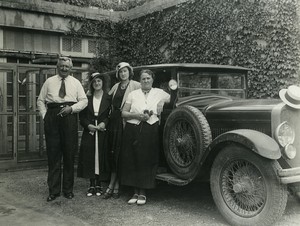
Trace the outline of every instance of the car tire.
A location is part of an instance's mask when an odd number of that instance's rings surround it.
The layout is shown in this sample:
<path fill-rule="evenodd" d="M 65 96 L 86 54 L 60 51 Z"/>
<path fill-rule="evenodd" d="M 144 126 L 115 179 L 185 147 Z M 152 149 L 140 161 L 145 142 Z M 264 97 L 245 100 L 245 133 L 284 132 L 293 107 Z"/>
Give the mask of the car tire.
<path fill-rule="evenodd" d="M 211 142 L 212 138 L 210 127 L 205 117 L 200 110 L 194 107 L 187 105 L 181 106 L 172 111 L 165 124 L 163 138 L 164 151 L 167 163 L 174 174 L 183 179 L 193 180 L 197 176 L 200 166 L 201 159 L 206 149 Z"/>
<path fill-rule="evenodd" d="M 224 148 L 216 157 L 212 166 L 210 180 L 212 196 L 217 207 L 226 220 L 232 225 L 246 226 L 261 225 L 272 225 L 277 219 L 281 217 L 285 209 L 287 201 L 287 190 L 286 185 L 281 184 L 277 176 L 277 172 L 281 165 L 276 161 L 267 159 L 240 145 L 231 145 Z"/>

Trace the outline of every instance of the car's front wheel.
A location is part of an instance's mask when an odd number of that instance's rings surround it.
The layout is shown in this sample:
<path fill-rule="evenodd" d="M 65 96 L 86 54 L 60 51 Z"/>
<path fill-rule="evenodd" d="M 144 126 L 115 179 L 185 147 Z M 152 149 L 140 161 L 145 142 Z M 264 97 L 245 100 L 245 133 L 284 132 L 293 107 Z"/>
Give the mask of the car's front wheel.
<path fill-rule="evenodd" d="M 213 198 L 218 208 L 221 213 L 231 225 L 245 225 L 249 226 L 256 225 L 270 225 L 278 219 L 284 212 L 287 200 L 287 190 L 285 185 L 280 184 L 277 176 L 277 172 L 280 167 L 277 161 L 267 159 L 262 157 L 248 149 L 238 145 L 231 145 L 224 148 L 217 156 L 212 166 L 210 182 Z"/>

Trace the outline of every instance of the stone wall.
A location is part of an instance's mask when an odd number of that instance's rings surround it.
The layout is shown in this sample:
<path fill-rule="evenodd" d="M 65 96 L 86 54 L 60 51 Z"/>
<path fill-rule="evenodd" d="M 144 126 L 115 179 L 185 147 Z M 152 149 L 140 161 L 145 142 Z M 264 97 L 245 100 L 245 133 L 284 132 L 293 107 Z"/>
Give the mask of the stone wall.
<path fill-rule="evenodd" d="M 117 12 L 99 9 L 95 7 L 91 8 L 85 8 L 59 3 L 54 3 L 41 0 L 0 0 L 0 26 L 42 30 L 47 31 L 62 32 L 66 32 L 70 30 L 70 28 L 76 29 L 80 28 L 81 24 L 70 24 L 70 18 L 75 17 L 80 17 L 93 20 L 110 20 L 116 22 L 123 19 L 135 19 L 156 11 L 160 11 L 165 9 L 187 1 L 188 0 L 155 0 L 138 7 L 132 9 L 126 12 Z"/>

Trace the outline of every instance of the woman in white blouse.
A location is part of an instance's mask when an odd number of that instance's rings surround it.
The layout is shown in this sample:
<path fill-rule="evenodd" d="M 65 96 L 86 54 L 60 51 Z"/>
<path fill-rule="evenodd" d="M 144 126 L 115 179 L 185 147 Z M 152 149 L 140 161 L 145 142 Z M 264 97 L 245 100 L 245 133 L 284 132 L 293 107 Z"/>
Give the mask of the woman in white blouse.
<path fill-rule="evenodd" d="M 122 116 L 126 121 L 123 140 L 123 144 L 120 159 L 120 184 L 134 187 L 134 194 L 128 202 L 130 204 L 138 203 L 138 205 L 142 205 L 146 203 L 146 194 L 145 189 L 150 189 L 155 187 L 155 178 L 159 160 L 159 116 L 163 109 L 163 104 L 170 102 L 170 95 L 161 89 L 151 87 L 156 75 L 150 70 L 141 70 L 140 77 L 141 89 L 133 91 L 128 95 L 127 99 L 122 111 Z"/>

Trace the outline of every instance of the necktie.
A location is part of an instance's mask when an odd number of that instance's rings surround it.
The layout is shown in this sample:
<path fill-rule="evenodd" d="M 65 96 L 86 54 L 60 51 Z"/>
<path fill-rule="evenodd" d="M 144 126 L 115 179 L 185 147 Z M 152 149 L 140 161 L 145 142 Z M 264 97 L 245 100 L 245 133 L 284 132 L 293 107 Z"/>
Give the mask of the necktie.
<path fill-rule="evenodd" d="M 61 86 L 59 92 L 59 97 L 64 98 L 66 94 L 65 84 L 65 80 L 64 82 L 65 78 L 62 78 L 61 81 Z"/>

